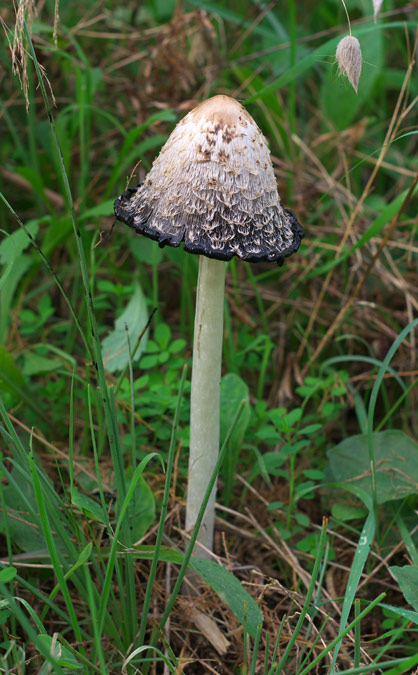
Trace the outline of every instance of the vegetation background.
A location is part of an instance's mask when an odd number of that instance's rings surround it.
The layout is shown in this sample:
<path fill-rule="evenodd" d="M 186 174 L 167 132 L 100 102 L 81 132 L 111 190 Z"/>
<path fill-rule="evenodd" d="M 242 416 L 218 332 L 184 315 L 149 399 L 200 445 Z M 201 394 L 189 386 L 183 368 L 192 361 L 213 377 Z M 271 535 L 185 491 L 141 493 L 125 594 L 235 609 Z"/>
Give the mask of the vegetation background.
<path fill-rule="evenodd" d="M 418 3 L 385 0 L 375 21 L 372 0 L 346 0 L 352 32 L 359 40 L 364 60 L 357 95 L 334 63 L 337 44 L 350 30 L 341 0 L 288 2 L 171 0 L 72 2 L 17 0 L 2 6 L 0 134 L 0 357 L 1 469 L 0 672 L 9 673 L 336 673 L 417 673 L 418 578 L 417 311 L 417 214 L 418 82 L 416 61 Z M 114 222 L 113 201 L 129 185 L 142 178 L 177 121 L 203 99 L 221 92 L 242 100 L 268 138 L 282 202 L 296 213 L 306 232 L 300 250 L 281 267 L 232 261 L 227 272 L 221 431 L 226 455 L 220 471 L 214 563 L 195 567 L 202 577 L 202 593 L 194 600 L 178 592 L 184 571 L 183 544 L 190 384 L 184 365 L 190 366 L 197 259 L 178 249 L 163 249 Z M 246 405 L 231 432 L 231 423 L 241 400 Z"/>

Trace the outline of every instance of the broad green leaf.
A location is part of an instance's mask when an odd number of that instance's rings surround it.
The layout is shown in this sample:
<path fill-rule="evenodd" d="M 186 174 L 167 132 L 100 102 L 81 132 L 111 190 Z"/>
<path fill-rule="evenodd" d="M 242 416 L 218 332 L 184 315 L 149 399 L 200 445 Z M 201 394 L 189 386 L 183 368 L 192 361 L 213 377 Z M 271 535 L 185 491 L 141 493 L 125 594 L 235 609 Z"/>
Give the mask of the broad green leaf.
<path fill-rule="evenodd" d="M 363 518 L 368 514 L 365 508 L 360 506 L 356 506 L 346 503 L 336 503 L 332 505 L 331 511 L 332 517 L 336 519 L 341 521 L 346 522 L 353 520 L 357 520 Z"/>
<path fill-rule="evenodd" d="M 72 502 L 75 507 L 82 511 L 87 518 L 97 521 L 97 522 L 106 523 L 106 520 L 103 514 L 101 505 L 91 498 L 81 493 L 76 489 L 74 489 L 72 495 Z"/>
<path fill-rule="evenodd" d="M 62 645 L 56 640 L 53 641 L 52 637 L 46 634 L 41 634 L 36 637 L 36 645 L 37 647 L 41 646 L 51 654 L 58 662 L 60 666 L 67 668 L 76 670 L 81 668 L 81 666 L 74 656 L 72 652 Z"/>
<path fill-rule="evenodd" d="M 154 134 L 137 144 L 123 157 L 122 156 L 116 165 L 109 180 L 107 189 L 105 195 L 108 196 L 110 190 L 123 173 L 125 168 L 134 166 L 141 160 L 146 168 L 151 168 L 146 156 L 149 150 L 155 150 L 155 154 L 159 151 L 167 139 L 167 135 Z"/>
<path fill-rule="evenodd" d="M 96 217 L 101 216 L 109 216 L 114 214 L 114 199 L 110 199 L 102 202 L 82 213 L 79 217 L 80 222 Z"/>
<path fill-rule="evenodd" d="M 131 350 L 133 352 L 136 346 L 138 338 L 146 325 L 148 318 L 146 304 L 146 300 L 139 284 L 135 284 L 134 291 L 131 299 L 125 309 L 115 322 L 115 328 L 102 342 L 102 349 L 105 367 L 109 372 L 113 372 L 124 369 L 129 361 L 129 353 L 127 337 L 128 331 Z M 147 333 L 142 338 L 134 357 L 134 361 L 138 361 L 144 350 L 146 345 Z"/>
<path fill-rule="evenodd" d="M 120 154 L 120 158 L 124 157 L 129 150 L 135 145 L 139 137 L 153 124 L 158 121 L 174 122 L 177 119 L 175 114 L 172 110 L 168 109 L 157 112 L 152 115 L 141 125 L 130 130 L 126 135 Z"/>
<path fill-rule="evenodd" d="M 25 354 L 24 365 L 22 370 L 23 374 L 29 376 L 41 373 L 45 373 L 57 370 L 63 368 L 63 363 L 59 359 L 49 358 L 35 353 L 29 352 Z"/>
<path fill-rule="evenodd" d="M 222 445 L 231 424 L 231 422 L 241 402 L 245 400 L 245 405 L 238 421 L 234 428 L 229 442 L 232 449 L 239 449 L 242 443 L 250 418 L 249 392 L 248 387 L 244 381 L 236 374 L 231 373 L 224 376 L 221 381 L 220 408 L 220 444 Z"/>
<path fill-rule="evenodd" d="M 155 20 L 159 23 L 168 22 L 172 17 L 177 3 L 176 0 L 154 0 L 150 5 L 150 9 L 152 6 L 153 13 Z"/>
<path fill-rule="evenodd" d="M 406 565 L 404 566 L 391 566 L 390 570 L 395 577 L 407 602 L 418 612 L 418 567 L 414 565 Z"/>
<path fill-rule="evenodd" d="M 158 344 L 160 348 L 165 350 L 168 346 L 171 338 L 171 331 L 170 327 L 166 324 L 161 322 L 156 327 L 154 331 L 154 339 Z"/>
<path fill-rule="evenodd" d="M 0 391 L 15 394 L 24 387 L 24 379 L 21 372 L 15 364 L 13 356 L 7 352 L 6 348 L 0 345 Z"/>
<path fill-rule="evenodd" d="M 231 373 L 224 376 L 221 381 L 220 406 L 220 444 L 222 445 L 235 414 L 242 401 L 245 401 L 245 405 L 230 437 L 228 450 L 222 470 L 225 485 L 223 494 L 226 505 L 228 505 L 232 497 L 233 485 L 233 479 L 239 455 L 248 425 L 250 417 L 249 391 L 247 385 L 237 374 Z"/>
<path fill-rule="evenodd" d="M 11 610 L 4 610 L 0 609 L 0 626 L 6 625 L 12 615 L 12 614 Z"/>
<path fill-rule="evenodd" d="M 278 132 L 286 150 L 286 156 L 291 154 L 289 139 L 285 126 L 283 123 L 284 117 L 281 101 L 274 91 L 263 96 L 263 101 L 265 105 L 259 108 L 257 112 L 262 118 L 262 123 L 260 125 L 267 138 L 274 138 Z M 254 68 L 248 67 L 241 67 L 236 64 L 233 68 L 234 74 L 241 83 L 251 83 L 248 88 L 251 93 L 262 90 L 265 85 L 265 76 L 254 77 Z M 285 50 L 279 50 L 275 55 L 271 55 L 271 67 L 274 72 L 282 72 L 283 68 L 287 68 L 289 56 Z M 266 37 L 264 41 L 267 49 L 274 42 L 277 46 L 277 35 L 273 33 L 270 38 Z M 259 335 L 260 339 L 265 343 L 265 336 Z"/>
<path fill-rule="evenodd" d="M 105 195 L 107 196 L 113 193 L 113 187 L 123 174 L 123 167 L 131 166 L 135 164 L 132 160 L 140 152 L 137 141 L 147 128 L 157 121 L 175 121 L 177 118 L 173 111 L 169 110 L 162 110 L 152 115 L 141 125 L 131 130 L 125 134 L 125 139 L 109 179 Z M 161 146 L 164 142 L 166 137 L 159 136 L 157 140 L 156 144 Z"/>
<path fill-rule="evenodd" d="M 364 525 L 357 545 L 345 591 L 343 604 L 340 621 L 339 630 L 340 634 L 343 632 L 347 624 L 349 616 L 355 597 L 362 573 L 369 554 L 374 537 L 376 527 L 374 511 L 370 510 Z M 342 643 L 340 642 L 336 645 L 333 655 L 331 670 L 334 673 L 334 668 L 337 661 L 338 654 Z"/>
<path fill-rule="evenodd" d="M 376 488 L 377 502 L 381 504 L 396 499 L 401 499 L 411 494 L 416 494 L 418 486 L 418 444 L 403 432 L 395 430 L 388 430 L 373 433 L 373 444 L 376 468 Z M 329 465 L 329 481 L 354 486 L 371 495 L 372 491 L 370 465 L 367 440 L 367 434 L 351 436 L 328 451 Z"/>
<path fill-rule="evenodd" d="M 14 579 L 17 573 L 17 570 L 13 567 L 6 567 L 6 568 L 0 570 L 0 583 L 1 583 L 5 584 Z"/>
<path fill-rule="evenodd" d="M 23 253 L 26 248 L 31 245 L 30 239 L 26 232 L 20 228 L 11 234 L 4 237 L 0 243 L 0 263 L 3 267 L 0 278 L 0 343 L 4 342 L 6 337 L 7 331 L 11 316 L 10 310 L 16 288 L 20 280 L 27 270 L 34 262 L 34 258 L 24 254 Z M 38 231 L 40 223 L 50 218 L 49 217 L 29 221 L 26 226 L 27 232 L 34 238 Z M 0 234 L 4 234 L 3 230 Z"/>
<path fill-rule="evenodd" d="M 44 185 L 41 173 L 30 167 L 22 166 L 15 169 L 16 173 L 26 179 L 33 189 L 36 194 L 44 196 Z"/>
<path fill-rule="evenodd" d="M 49 256 L 55 248 L 67 240 L 72 233 L 72 225 L 71 218 L 67 215 L 60 218 L 54 217 L 45 234 L 42 244 L 42 249 L 45 255 Z"/>
<path fill-rule="evenodd" d="M 303 412 L 301 408 L 296 408 L 291 411 L 291 412 L 284 416 L 284 421 L 287 427 L 290 429 L 301 419 Z"/>
<path fill-rule="evenodd" d="M 141 476 L 137 482 L 131 499 L 129 504 L 128 515 L 132 542 L 139 541 L 146 533 L 155 520 L 155 499 L 152 490 L 147 483 L 145 479 Z"/>
<path fill-rule="evenodd" d="M 404 618 L 418 626 L 418 612 L 414 612 L 406 609 L 402 607 L 398 607 L 390 605 L 383 603 L 378 603 L 380 607 L 388 609 L 398 615 Z"/>
<path fill-rule="evenodd" d="M 196 570 L 218 595 L 221 599 L 231 610 L 242 626 L 244 626 L 251 637 L 255 638 L 258 626 L 262 624 L 263 620 L 261 612 L 255 600 L 243 587 L 240 581 L 229 571 L 214 561 L 192 557 L 191 560 L 191 566 Z"/>
<path fill-rule="evenodd" d="M 181 552 L 166 546 L 160 546 L 158 557 L 159 561 L 168 562 L 180 565 L 183 564 L 184 556 Z M 132 550 L 137 558 L 144 559 L 148 559 L 152 560 L 155 554 L 155 546 L 151 545 L 137 545 L 133 544 Z"/>
<path fill-rule="evenodd" d="M 20 228 L 11 234 L 3 238 L 0 244 L 0 264 L 7 265 L 10 261 L 14 261 L 31 243 L 29 238 L 23 229 Z M 34 220 L 29 222 L 26 226 L 27 230 L 34 238 L 38 232 L 40 220 Z"/>
<path fill-rule="evenodd" d="M 13 543 L 19 547 L 22 551 L 27 552 L 37 551 L 41 549 L 45 546 L 45 540 L 40 525 L 36 500 L 32 486 L 27 480 L 22 480 L 22 475 L 17 469 L 13 469 L 11 475 L 14 480 L 2 488 L 7 509 L 7 522 Z M 0 520 L 0 532 L 2 524 Z"/>

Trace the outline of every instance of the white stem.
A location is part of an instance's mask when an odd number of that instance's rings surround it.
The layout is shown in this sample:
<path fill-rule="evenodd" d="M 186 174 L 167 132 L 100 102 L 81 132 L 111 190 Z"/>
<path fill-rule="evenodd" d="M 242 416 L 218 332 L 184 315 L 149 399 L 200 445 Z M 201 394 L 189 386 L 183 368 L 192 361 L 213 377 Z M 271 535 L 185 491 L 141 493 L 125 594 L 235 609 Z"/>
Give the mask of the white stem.
<path fill-rule="evenodd" d="M 190 447 L 187 500 L 186 509 L 186 531 L 191 531 L 196 521 L 200 507 L 218 456 L 219 448 L 219 418 L 223 323 L 224 293 L 226 263 L 200 255 L 195 317 L 191 394 Z M 202 546 L 212 552 L 215 510 L 216 484 L 213 490 L 200 528 L 194 555 L 201 557 L 210 557 L 210 553 L 203 550 Z"/>

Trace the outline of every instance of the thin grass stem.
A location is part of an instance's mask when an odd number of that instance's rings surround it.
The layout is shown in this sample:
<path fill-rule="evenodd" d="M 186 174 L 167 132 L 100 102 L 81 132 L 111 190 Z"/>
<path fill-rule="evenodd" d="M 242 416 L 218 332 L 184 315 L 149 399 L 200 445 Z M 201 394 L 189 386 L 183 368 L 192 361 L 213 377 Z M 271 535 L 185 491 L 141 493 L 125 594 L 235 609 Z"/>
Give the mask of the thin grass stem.
<path fill-rule="evenodd" d="M 353 660 L 354 664 L 354 667 L 360 667 L 361 637 L 361 622 L 358 618 L 360 613 L 360 599 L 356 597 L 354 604 L 354 616 L 357 621 L 354 630 L 354 656 Z"/>
<path fill-rule="evenodd" d="M 359 614 L 357 618 L 352 621 L 335 639 L 331 641 L 323 651 L 313 660 L 309 666 L 302 671 L 299 675 L 306 675 L 313 670 L 316 665 L 333 649 L 340 643 L 343 637 L 344 637 L 353 630 L 357 622 L 361 621 L 375 606 L 379 604 L 386 595 L 385 593 L 382 593 L 373 601 Z M 381 663 L 380 665 L 375 667 L 381 667 Z M 346 671 L 347 674 L 349 671 Z"/>
<path fill-rule="evenodd" d="M 184 385 L 186 380 L 187 372 L 187 364 L 185 364 L 179 386 L 177 402 L 172 428 L 167 464 L 163 498 L 162 503 L 159 524 L 156 537 L 155 548 L 147 583 L 142 612 L 138 638 L 138 642 L 141 646 L 144 641 L 147 622 L 152 593 L 159 557 L 159 553 L 161 545 L 169 502 L 171 481 L 175 455 L 175 447 L 181 409 Z"/>
<path fill-rule="evenodd" d="M 291 651 L 298 637 L 310 605 L 313 595 L 317 579 L 319 574 L 322 558 L 326 543 L 326 532 L 328 520 L 324 517 L 316 556 L 310 582 L 307 590 L 304 604 L 295 628 L 283 654 L 275 671 L 275 675 L 279 675 L 284 672 L 283 669 L 286 664 Z"/>

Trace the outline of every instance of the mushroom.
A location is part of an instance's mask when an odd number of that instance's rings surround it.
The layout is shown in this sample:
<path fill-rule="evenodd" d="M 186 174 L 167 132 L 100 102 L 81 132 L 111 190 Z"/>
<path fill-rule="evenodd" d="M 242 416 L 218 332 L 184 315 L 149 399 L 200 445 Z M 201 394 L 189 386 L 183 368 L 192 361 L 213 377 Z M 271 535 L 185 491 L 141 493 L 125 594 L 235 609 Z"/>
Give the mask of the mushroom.
<path fill-rule="evenodd" d="M 246 109 L 234 99 L 218 94 L 201 104 L 185 116 L 177 125 L 160 152 L 144 182 L 136 188 L 130 188 L 115 201 L 115 217 L 140 233 L 158 241 L 160 246 L 170 245 L 176 247 L 183 241 L 185 251 L 200 255 L 195 318 L 191 395 L 190 447 L 186 519 L 186 530 L 190 532 L 196 521 L 201 504 L 218 456 L 219 446 L 219 418 L 224 292 L 226 262 L 235 256 L 249 262 L 274 261 L 280 264 L 299 247 L 303 232 L 295 216 L 281 205 L 266 139 Z M 210 557 L 213 541 L 215 499 L 216 487 L 214 487 L 200 529 L 194 554 L 201 557 Z"/>

